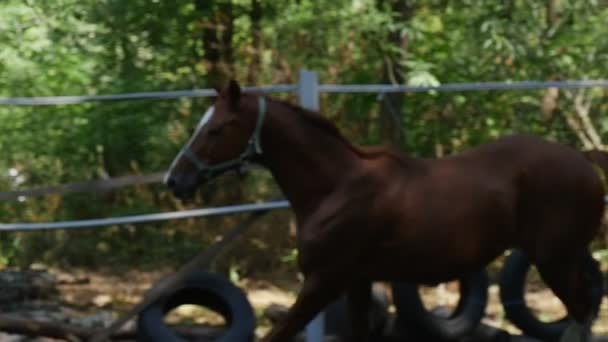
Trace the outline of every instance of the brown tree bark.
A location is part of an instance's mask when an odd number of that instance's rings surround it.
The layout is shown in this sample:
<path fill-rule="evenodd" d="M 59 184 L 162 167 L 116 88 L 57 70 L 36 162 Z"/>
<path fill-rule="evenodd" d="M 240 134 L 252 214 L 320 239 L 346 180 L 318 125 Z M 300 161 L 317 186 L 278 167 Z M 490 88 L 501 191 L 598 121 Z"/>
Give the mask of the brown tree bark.
<path fill-rule="evenodd" d="M 251 60 L 248 72 L 247 79 L 248 84 L 253 85 L 257 83 L 257 74 L 261 66 L 261 21 L 263 13 L 260 0 L 251 0 L 251 9 L 249 14 L 251 23 Z"/>
<path fill-rule="evenodd" d="M 380 123 L 382 138 L 384 143 L 399 148 L 404 138 L 402 132 L 402 110 L 405 97 L 403 93 L 387 93 L 382 96 L 380 114 Z M 408 49 L 409 41 L 407 35 L 403 35 L 400 30 L 394 30 L 388 33 L 387 39 L 391 45 L 400 46 L 401 54 L 387 52 L 384 57 L 382 83 L 403 84 L 405 80 L 405 71 L 399 62 Z M 399 20 L 406 21 L 412 17 L 413 11 L 410 1 L 404 0 L 385 0 L 378 3 L 381 8 L 388 10 L 396 14 Z"/>
<path fill-rule="evenodd" d="M 558 19 L 557 12 L 557 8 L 558 8 L 560 4 L 560 0 L 547 0 L 547 3 L 545 8 L 546 16 L 546 24 L 548 29 L 549 29 L 556 23 Z"/>
<path fill-rule="evenodd" d="M 200 15 L 201 39 L 204 52 L 203 58 L 205 62 L 207 70 L 206 80 L 210 86 L 220 86 L 227 81 L 227 79 L 234 76 L 233 63 L 233 52 L 232 41 L 234 30 L 234 14 L 232 1 L 226 0 L 218 0 L 214 1 L 206 0 L 195 0 L 195 8 Z"/>

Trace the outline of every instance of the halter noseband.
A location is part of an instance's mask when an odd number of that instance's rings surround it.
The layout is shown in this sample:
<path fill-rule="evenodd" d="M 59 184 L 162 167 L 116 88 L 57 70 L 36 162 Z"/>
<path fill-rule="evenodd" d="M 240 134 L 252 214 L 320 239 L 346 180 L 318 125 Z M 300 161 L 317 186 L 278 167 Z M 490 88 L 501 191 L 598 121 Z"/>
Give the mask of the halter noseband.
<path fill-rule="evenodd" d="M 258 99 L 258 115 L 255 127 L 244 151 L 236 158 L 212 165 L 208 165 L 204 162 L 187 146 L 184 147 L 183 153 L 195 166 L 203 178 L 208 179 L 227 171 L 235 169 L 240 169 L 250 163 L 254 157 L 262 155 L 261 136 L 261 131 L 266 114 L 266 102 L 264 97 L 260 96 Z"/>

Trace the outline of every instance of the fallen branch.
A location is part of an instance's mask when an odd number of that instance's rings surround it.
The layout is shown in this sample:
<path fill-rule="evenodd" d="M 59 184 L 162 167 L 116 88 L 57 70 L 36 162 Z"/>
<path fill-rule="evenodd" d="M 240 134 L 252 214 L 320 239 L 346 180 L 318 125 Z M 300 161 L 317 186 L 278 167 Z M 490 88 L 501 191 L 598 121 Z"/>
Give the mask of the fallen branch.
<path fill-rule="evenodd" d="M 96 329 L 86 328 L 60 323 L 21 318 L 16 316 L 0 314 L 0 331 L 7 333 L 23 335 L 31 337 L 38 337 L 42 336 L 57 339 L 61 339 L 72 342 L 88 341 L 97 331 Z M 172 329 L 176 334 L 188 339 L 196 340 L 202 337 L 213 338 L 220 336 L 223 332 L 223 328 L 217 327 L 195 326 L 173 326 Z M 117 331 L 110 335 L 109 339 L 116 341 L 123 340 L 133 340 L 137 339 L 137 329 Z"/>
<path fill-rule="evenodd" d="M 0 331 L 8 333 L 23 335 L 32 337 L 41 336 L 66 340 L 69 341 L 82 341 L 91 336 L 91 332 L 85 328 L 81 328 L 58 323 L 54 323 L 30 319 L 19 318 L 15 316 L 7 315 L 0 315 Z"/>
<path fill-rule="evenodd" d="M 175 273 L 162 280 L 145 295 L 143 300 L 136 305 L 129 311 L 106 328 L 102 329 L 89 340 L 89 342 L 101 342 L 105 341 L 123 326 L 128 321 L 136 316 L 164 295 L 172 291 L 177 285 L 181 283 L 192 273 L 198 270 L 208 268 L 213 259 L 230 243 L 239 236 L 253 223 L 269 211 L 259 211 L 251 214 L 243 221 L 231 230 L 224 234 L 219 241 L 196 256 Z"/>

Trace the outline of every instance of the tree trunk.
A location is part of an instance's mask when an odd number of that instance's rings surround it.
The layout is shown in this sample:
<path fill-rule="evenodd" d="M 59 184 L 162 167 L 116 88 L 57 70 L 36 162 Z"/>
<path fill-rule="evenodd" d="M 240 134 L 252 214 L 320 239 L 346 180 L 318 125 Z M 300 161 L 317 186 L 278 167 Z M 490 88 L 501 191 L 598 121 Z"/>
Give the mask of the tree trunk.
<path fill-rule="evenodd" d="M 204 54 L 203 58 L 205 62 L 207 71 L 206 78 L 209 85 L 214 86 L 220 86 L 228 80 L 226 79 L 233 76 L 233 51 L 232 44 L 234 15 L 232 1 L 221 1 L 195 0 L 195 7 L 201 17 L 200 22 L 200 26 L 202 29 L 201 37 Z"/>
<path fill-rule="evenodd" d="M 403 140 L 402 127 L 402 110 L 404 102 L 404 93 L 387 93 L 382 95 L 380 114 L 380 123 L 382 138 L 384 143 L 399 148 Z M 394 30 L 389 33 L 387 38 L 391 45 L 400 47 L 401 53 L 398 54 L 387 52 L 384 57 L 382 83 L 402 84 L 405 80 L 404 71 L 399 62 L 407 51 L 409 42 L 408 37 L 400 32 L 400 30 Z M 410 19 L 413 11 L 409 1 L 399 0 L 391 0 L 387 1 L 380 1 L 379 5 L 395 14 L 399 20 L 405 21 Z"/>
<path fill-rule="evenodd" d="M 248 84 L 253 85 L 257 83 L 257 74 L 261 67 L 261 28 L 262 10 L 260 0 L 251 0 L 251 9 L 250 13 L 251 29 L 251 59 L 250 66 L 247 77 Z"/>
<path fill-rule="evenodd" d="M 234 77 L 234 59 L 232 43 L 234 32 L 234 14 L 232 1 L 227 1 L 225 2 L 221 2 L 219 8 L 219 20 L 221 24 L 220 34 L 221 44 L 221 50 L 223 55 L 223 59 L 221 65 L 225 74 L 230 77 Z"/>
<path fill-rule="evenodd" d="M 546 16 L 546 25 L 548 29 L 552 29 L 550 28 L 556 23 L 558 18 L 557 13 L 557 9 L 559 6 L 560 0 L 547 0 L 547 3 L 545 8 Z"/>

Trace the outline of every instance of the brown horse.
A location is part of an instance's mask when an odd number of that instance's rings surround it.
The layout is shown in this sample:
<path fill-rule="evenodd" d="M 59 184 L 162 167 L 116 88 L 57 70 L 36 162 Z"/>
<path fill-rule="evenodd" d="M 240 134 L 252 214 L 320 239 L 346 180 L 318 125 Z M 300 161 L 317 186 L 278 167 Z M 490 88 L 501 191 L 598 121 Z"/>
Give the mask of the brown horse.
<path fill-rule="evenodd" d="M 286 342 L 330 302 L 346 291 L 349 299 L 355 341 L 367 341 L 370 283 L 375 280 L 433 284 L 450 280 L 482 268 L 510 247 L 516 246 L 524 250 L 536 265 L 545 281 L 563 302 L 579 327 L 590 322 L 590 285 L 584 270 L 584 262 L 590 241 L 597 232 L 604 209 L 604 193 L 598 176 L 582 154 L 572 148 L 529 136 L 510 136 L 454 156 L 438 159 L 421 159 L 403 155 L 385 148 L 360 148 L 348 142 L 330 122 L 318 114 L 262 94 L 242 92 L 236 81 L 231 81 L 227 88 L 223 89 L 191 139 L 178 155 L 166 177 L 166 183 L 178 198 L 191 196 L 195 188 L 211 177 L 251 162 L 261 164 L 269 170 L 290 202 L 298 224 L 297 239 L 299 266 L 305 278 L 301 291 L 284 321 L 276 325 L 265 341 Z"/>

